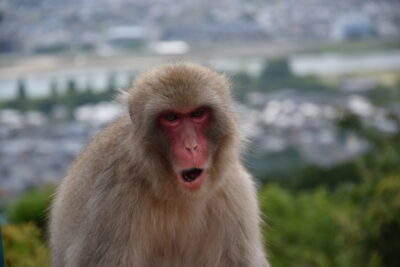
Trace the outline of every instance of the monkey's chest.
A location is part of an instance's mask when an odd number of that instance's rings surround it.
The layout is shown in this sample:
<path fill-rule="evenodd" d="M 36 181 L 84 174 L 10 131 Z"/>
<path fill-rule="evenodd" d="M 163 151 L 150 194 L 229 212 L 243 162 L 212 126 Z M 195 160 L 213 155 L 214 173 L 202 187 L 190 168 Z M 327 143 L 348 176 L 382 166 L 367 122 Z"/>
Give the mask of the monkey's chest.
<path fill-rule="evenodd" d="M 166 261 L 171 264 L 167 266 L 216 266 L 221 256 L 224 247 L 221 240 L 226 240 L 223 236 L 223 229 L 220 230 L 219 223 L 215 221 L 205 220 L 200 217 L 195 217 L 182 219 L 178 218 L 170 217 L 159 221 L 138 227 L 144 230 L 136 229 L 136 233 L 142 237 L 138 240 L 145 240 L 140 244 L 136 244 L 144 255 L 146 255 L 145 259 L 144 266 L 165 266 Z"/>
<path fill-rule="evenodd" d="M 212 243 L 212 238 L 205 231 L 202 236 L 200 233 L 190 233 L 187 237 L 179 236 L 171 237 L 170 241 L 166 239 L 162 240 L 156 238 L 151 245 L 151 249 L 148 251 L 147 258 L 147 263 L 150 266 L 165 266 L 165 262 L 169 264 L 168 266 L 216 266 L 221 257 L 220 252 L 223 252 L 216 246 L 216 242 Z M 222 247 L 222 243 L 221 245 L 218 247 Z"/>

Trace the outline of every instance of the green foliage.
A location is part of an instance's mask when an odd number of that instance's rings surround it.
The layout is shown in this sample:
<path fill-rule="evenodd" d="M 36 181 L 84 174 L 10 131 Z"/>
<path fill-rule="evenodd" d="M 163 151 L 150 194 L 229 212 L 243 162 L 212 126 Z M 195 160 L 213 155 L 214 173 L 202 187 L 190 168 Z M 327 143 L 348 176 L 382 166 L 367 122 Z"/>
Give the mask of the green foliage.
<path fill-rule="evenodd" d="M 50 204 L 52 196 L 54 192 L 54 187 L 44 187 L 46 188 L 34 189 L 29 191 L 9 206 L 6 211 L 6 215 L 11 223 L 25 223 L 29 222 L 33 223 L 37 226 L 44 230 L 46 226 L 47 220 L 47 214 Z"/>
<path fill-rule="evenodd" d="M 43 235 L 40 229 L 32 223 L 26 223 L 28 224 L 12 225 L 5 225 L 2 230 L 4 249 L 5 263 L 7 267 L 44 267 L 49 266 L 49 252 L 47 247 L 42 238 Z"/>
<path fill-rule="evenodd" d="M 269 217 L 265 218 L 267 225 L 263 232 L 267 241 L 273 266 L 319 266 L 324 267 L 369 266 L 374 267 L 383 266 L 392 267 L 399 266 L 400 237 L 400 175 L 394 175 L 363 182 L 360 186 L 343 187 L 334 193 L 322 188 L 309 192 L 293 192 L 276 185 L 268 185 L 260 193 L 261 210 Z"/>
<path fill-rule="evenodd" d="M 341 251 L 346 251 L 337 240 L 340 226 L 335 220 L 335 203 L 330 198 L 326 190 L 320 189 L 312 193 L 306 193 L 292 194 L 288 191 L 278 186 L 271 185 L 262 191 L 260 195 L 262 212 L 268 216 L 267 221 L 268 226 L 264 228 L 264 234 L 269 245 L 272 264 L 274 266 L 350 266 L 351 259 L 346 255 L 340 255 Z"/>
<path fill-rule="evenodd" d="M 331 189 L 334 189 L 346 183 L 350 183 L 352 184 L 360 182 L 362 179 L 362 175 L 359 170 L 357 166 L 356 161 L 352 161 L 341 164 L 339 164 L 333 167 L 326 168 L 315 166 L 308 165 L 301 168 L 297 171 L 297 178 L 295 177 L 292 178 L 292 186 L 298 189 L 311 189 L 323 185 Z"/>
<path fill-rule="evenodd" d="M 400 250 L 400 186 L 400 174 L 396 174 L 369 182 L 364 186 L 357 189 L 355 193 L 354 200 L 361 204 L 356 215 L 364 232 L 361 240 L 364 245 L 364 256 L 372 260 L 380 262 L 385 266 L 390 267 L 400 266 L 400 259 L 397 254 Z"/>

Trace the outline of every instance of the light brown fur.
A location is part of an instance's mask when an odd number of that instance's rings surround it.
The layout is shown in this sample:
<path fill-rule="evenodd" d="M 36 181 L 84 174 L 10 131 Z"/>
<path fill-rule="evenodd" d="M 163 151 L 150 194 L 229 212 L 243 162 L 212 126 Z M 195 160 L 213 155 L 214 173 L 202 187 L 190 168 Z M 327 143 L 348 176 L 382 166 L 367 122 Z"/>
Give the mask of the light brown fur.
<path fill-rule="evenodd" d="M 240 162 L 240 140 L 237 122 L 233 111 L 229 85 L 226 79 L 212 70 L 200 66 L 182 64 L 162 67 L 141 75 L 129 92 L 128 101 L 129 113 L 112 124 L 96 137 L 72 166 L 59 188 L 52 207 L 50 229 L 50 241 L 52 252 L 52 267 L 85 267 L 90 266 L 153 267 L 264 267 L 268 266 L 263 249 L 259 227 L 260 222 L 255 187 L 251 178 Z M 215 113 L 208 134 L 212 148 L 210 175 L 204 184 L 197 192 L 189 192 L 180 187 L 172 171 L 166 142 L 154 122 L 157 114 L 162 110 L 187 106 L 209 105 Z"/>

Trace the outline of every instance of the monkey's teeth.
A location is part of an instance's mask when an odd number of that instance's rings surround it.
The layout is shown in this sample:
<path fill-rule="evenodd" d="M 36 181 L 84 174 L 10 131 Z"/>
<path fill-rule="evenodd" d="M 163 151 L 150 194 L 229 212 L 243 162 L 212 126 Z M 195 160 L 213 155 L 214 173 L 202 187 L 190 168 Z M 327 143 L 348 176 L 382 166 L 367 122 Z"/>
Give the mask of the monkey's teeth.
<path fill-rule="evenodd" d="M 184 181 L 189 183 L 192 182 L 198 178 L 201 174 L 203 170 L 199 168 L 191 168 L 193 169 L 188 169 L 181 172 L 182 177 Z"/>

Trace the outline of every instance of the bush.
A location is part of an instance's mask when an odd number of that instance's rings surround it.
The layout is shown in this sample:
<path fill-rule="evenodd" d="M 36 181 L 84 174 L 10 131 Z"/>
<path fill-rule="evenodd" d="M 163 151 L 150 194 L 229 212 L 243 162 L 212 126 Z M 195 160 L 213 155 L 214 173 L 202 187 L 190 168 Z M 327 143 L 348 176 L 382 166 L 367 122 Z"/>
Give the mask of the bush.
<path fill-rule="evenodd" d="M 290 266 L 307 267 L 311 266 L 332 267 L 362 266 L 375 267 L 391 267 L 400 266 L 400 259 L 398 255 L 400 248 L 400 174 L 365 179 L 362 184 L 344 185 L 336 191 L 329 191 L 321 187 L 311 191 L 292 192 L 277 185 L 268 185 L 260 193 L 260 200 L 262 212 L 267 215 L 265 219 L 267 226 L 263 228 L 263 233 L 268 243 L 272 266 Z"/>
<path fill-rule="evenodd" d="M 370 262 L 374 261 L 380 263 L 381 266 L 392 267 L 400 266 L 400 256 L 399 258 L 400 245 L 400 174 L 395 174 L 373 180 L 364 186 L 356 190 L 353 201 L 357 203 L 361 203 L 355 217 L 359 218 L 360 227 L 363 231 L 361 242 L 363 246 L 363 257 L 367 258 Z"/>
<path fill-rule="evenodd" d="M 11 223 L 21 223 L 32 222 L 37 226 L 44 230 L 47 222 L 47 214 L 51 201 L 51 197 L 54 192 L 54 187 L 45 187 L 38 189 L 30 190 L 15 202 L 10 205 L 6 210 L 6 215 L 8 219 Z"/>
<path fill-rule="evenodd" d="M 348 249 L 339 242 L 341 226 L 335 218 L 340 215 L 340 210 L 334 200 L 329 194 L 327 190 L 319 189 L 310 193 L 301 193 L 293 194 L 277 185 L 267 186 L 260 194 L 261 206 L 263 213 L 267 215 L 266 219 L 267 225 L 263 230 L 265 238 L 268 242 L 272 266 L 296 266 L 300 267 L 321 266 L 357 266 L 352 264 L 353 260 L 351 255 L 347 255 Z"/>
<path fill-rule="evenodd" d="M 39 228 L 32 223 L 16 225 L 7 225 L 2 228 L 5 261 L 6 267 L 44 267 L 49 266 L 49 252 L 45 244 L 42 239 L 42 234 Z"/>

